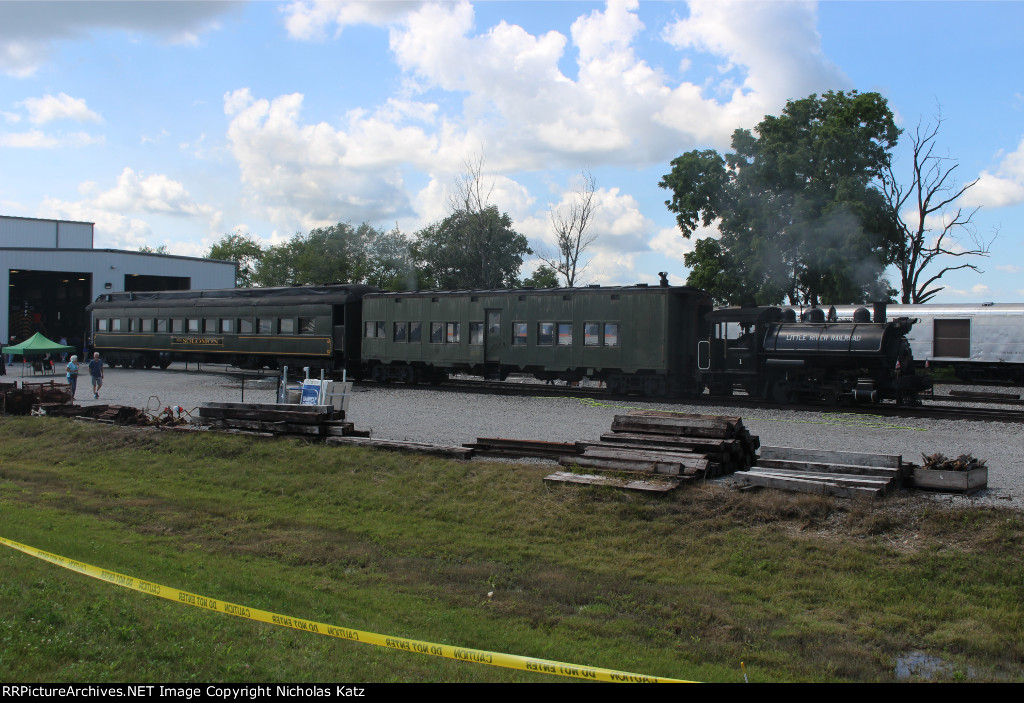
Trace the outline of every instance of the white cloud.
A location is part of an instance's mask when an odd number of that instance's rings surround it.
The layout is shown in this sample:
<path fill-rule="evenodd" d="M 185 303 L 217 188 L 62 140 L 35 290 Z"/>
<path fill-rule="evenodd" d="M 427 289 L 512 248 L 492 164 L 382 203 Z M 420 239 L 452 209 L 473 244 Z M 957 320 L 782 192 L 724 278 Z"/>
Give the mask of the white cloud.
<path fill-rule="evenodd" d="M 346 125 L 337 128 L 327 123 L 307 124 L 300 119 L 304 97 L 300 94 L 282 95 L 272 100 L 255 99 L 247 87 L 224 95 L 225 113 L 232 118 L 227 133 L 231 151 L 240 166 L 243 183 L 250 189 L 254 205 L 274 223 L 288 230 L 305 230 L 342 221 L 377 221 L 411 213 L 400 165 L 410 163 L 424 167 L 435 161 L 437 138 L 427 135 L 421 127 L 403 126 L 395 122 L 408 112 L 410 103 L 388 103 L 376 114 L 357 110 L 346 115 Z M 421 112 L 431 113 L 431 105 L 424 105 Z"/>
<path fill-rule="evenodd" d="M 582 161 L 639 165 L 665 160 L 688 148 L 711 141 L 724 146 L 736 125 L 749 125 L 781 107 L 791 96 L 845 86 L 850 82 L 823 56 L 812 3 L 692 3 L 690 17 L 670 23 L 663 37 L 682 53 L 709 55 L 746 76 L 739 85 L 731 74 L 711 84 L 680 81 L 639 59 L 633 46 L 645 28 L 637 14 L 637 0 L 611 0 L 605 8 L 577 18 L 570 30 L 572 46 L 578 51 L 576 80 L 568 78 L 559 68 L 570 40 L 557 30 L 535 35 L 505 21 L 477 33 L 473 7 L 467 2 L 427 4 L 377 3 L 341 5 L 326 2 L 296 3 L 289 8 L 295 38 L 322 38 L 329 29 L 364 23 L 389 26 L 391 51 L 414 91 L 440 90 L 463 95 L 460 115 L 448 114 L 446 124 L 457 125 L 440 137 L 439 156 L 448 161 L 446 171 L 464 158 L 466 141 L 484 144 L 496 170 L 577 167 Z"/>
<path fill-rule="evenodd" d="M 199 35 L 217 28 L 217 18 L 226 13 L 240 11 L 242 4 L 228 1 L 174 2 L 165 0 L 148 2 L 87 2 L 69 1 L 47 2 L 3 2 L 3 20 L 0 24 L 0 71 L 21 78 L 33 75 L 49 58 L 55 41 L 88 40 L 94 31 L 112 29 L 133 33 L 137 32 L 155 36 L 166 42 L 180 44 L 197 44 Z"/>
<path fill-rule="evenodd" d="M 321 40 L 325 38 L 331 26 L 335 26 L 335 37 L 339 36 L 345 27 L 360 24 L 369 24 L 377 26 L 385 26 L 420 6 L 421 2 L 403 2 L 396 0 L 385 2 L 339 2 L 335 0 L 313 0 L 289 3 L 283 10 L 286 15 L 285 25 L 290 38 L 302 40 Z"/>
<path fill-rule="evenodd" d="M 99 123 L 103 121 L 100 115 L 89 109 L 84 98 L 74 98 L 62 92 L 55 96 L 48 94 L 40 98 L 27 98 L 18 104 L 25 107 L 29 115 L 29 120 L 34 124 L 42 124 L 56 120 L 68 119 L 81 122 L 89 121 Z"/>
<path fill-rule="evenodd" d="M 15 133 L 0 133 L 0 147 L 23 148 L 37 149 L 41 148 L 50 149 L 61 147 L 73 148 L 105 143 L 105 137 L 95 137 L 83 132 L 79 132 L 56 135 L 46 133 L 34 129 L 27 132 Z"/>
<path fill-rule="evenodd" d="M 166 216 L 196 218 L 202 221 L 210 232 L 220 231 L 221 214 L 208 205 L 197 203 L 181 183 L 161 174 L 143 175 L 126 166 L 113 187 L 103 191 L 96 182 L 85 182 L 79 185 L 79 191 L 84 197 L 77 201 L 66 201 L 55 198 L 45 198 L 38 216 L 96 223 L 97 247 L 136 249 L 140 246 L 153 243 L 153 231 L 145 216 Z M 186 243 L 173 243 L 173 253 L 186 253 L 194 250 L 194 246 Z"/>
<path fill-rule="evenodd" d="M 226 93 L 223 108 L 231 120 L 227 136 L 250 197 L 249 206 L 288 232 L 340 221 L 397 219 L 404 230 L 416 229 L 447 214 L 446 189 L 465 161 L 483 149 L 494 174 L 578 168 L 583 162 L 644 167 L 667 161 L 682 151 L 711 143 L 727 147 L 729 136 L 738 125 L 752 126 L 767 113 L 777 113 L 790 97 L 847 86 L 849 80 L 823 56 L 813 3 L 692 3 L 689 16 L 649 30 L 639 18 L 637 0 L 610 0 L 604 8 L 579 16 L 566 33 L 556 31 L 534 34 L 505 21 L 479 29 L 470 3 L 375 3 L 293 2 L 284 8 L 287 32 L 296 40 L 321 41 L 359 23 L 388 28 L 390 50 L 405 79 L 397 95 L 374 109 L 353 111 L 336 123 L 302 121 L 303 94 L 256 97 L 246 88 Z M 601 226 L 605 228 L 603 252 L 648 252 L 656 244 L 678 255 L 632 197 L 610 188 Z M 635 47 L 653 31 L 679 51 L 679 65 L 689 72 L 697 59 L 718 61 L 724 72 L 707 77 L 673 76 L 641 59 Z M 509 183 L 494 199 L 534 241 L 544 238 L 546 215 L 530 210 L 531 195 L 519 184 Z M 411 199 L 404 189 L 406 169 L 423 171 L 430 179 Z M 573 78 L 560 69 L 569 51 L 577 64 Z M 631 257 L 605 267 L 633 265 Z"/>
<path fill-rule="evenodd" d="M 1022 139 L 1016 150 L 1003 158 L 997 167 L 994 174 L 986 170 L 981 172 L 978 183 L 965 194 L 964 201 L 972 205 L 999 207 L 1016 205 L 1024 202 L 1024 139 Z"/>
<path fill-rule="evenodd" d="M 1024 267 L 1016 265 L 997 265 L 993 267 L 999 271 L 1012 274 L 1016 274 L 1024 272 Z"/>

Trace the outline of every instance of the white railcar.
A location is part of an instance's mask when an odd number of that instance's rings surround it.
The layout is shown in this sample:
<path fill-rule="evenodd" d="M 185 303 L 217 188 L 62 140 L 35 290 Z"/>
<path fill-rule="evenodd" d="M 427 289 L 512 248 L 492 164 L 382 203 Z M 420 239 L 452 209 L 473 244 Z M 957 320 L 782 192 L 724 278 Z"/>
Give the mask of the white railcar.
<path fill-rule="evenodd" d="M 906 317 L 918 319 L 906 339 L 910 342 L 915 362 L 920 365 L 928 364 L 934 368 L 952 367 L 959 378 L 966 380 L 1005 380 L 1017 383 L 1024 382 L 1024 304 L 981 303 L 977 304 L 959 304 L 887 305 L 887 318 Z M 871 306 L 835 306 L 839 320 L 851 319 L 856 308 Z"/>

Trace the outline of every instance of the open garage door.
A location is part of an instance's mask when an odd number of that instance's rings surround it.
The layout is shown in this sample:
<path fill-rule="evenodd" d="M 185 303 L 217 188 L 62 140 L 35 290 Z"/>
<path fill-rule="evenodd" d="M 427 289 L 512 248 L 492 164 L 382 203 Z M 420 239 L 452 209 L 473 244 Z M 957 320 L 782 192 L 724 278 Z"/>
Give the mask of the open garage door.
<path fill-rule="evenodd" d="M 91 302 L 92 274 L 83 272 L 29 271 L 10 269 L 9 274 L 9 310 L 7 339 L 15 338 L 19 341 L 26 339 L 36 332 L 41 332 L 54 341 L 64 337 L 72 344 L 80 348 L 82 337 L 89 329 L 89 317 L 84 308 Z"/>

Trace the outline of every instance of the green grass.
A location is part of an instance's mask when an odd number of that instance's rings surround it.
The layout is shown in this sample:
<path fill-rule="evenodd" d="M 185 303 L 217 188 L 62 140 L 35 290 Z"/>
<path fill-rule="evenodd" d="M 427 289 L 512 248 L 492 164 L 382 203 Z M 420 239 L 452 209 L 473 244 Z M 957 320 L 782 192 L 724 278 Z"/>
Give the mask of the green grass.
<path fill-rule="evenodd" d="M 545 485 L 549 466 L 451 462 L 399 454 L 219 435 L 126 430 L 45 418 L 0 419 L 0 536 L 149 581 L 256 608 L 372 632 L 674 678 L 741 682 L 740 661 L 753 681 L 892 680 L 898 658 L 917 651 L 943 660 L 942 679 L 1021 680 L 1024 657 L 1024 571 L 1020 549 L 1024 520 L 1014 511 L 945 508 L 907 496 L 866 503 L 776 492 L 736 493 L 713 486 L 687 486 L 672 495 L 654 497 L 599 488 Z M 561 679 L 395 651 L 309 634 L 199 610 L 113 586 L 0 547 L 0 680 L 9 681 L 540 681 Z"/>

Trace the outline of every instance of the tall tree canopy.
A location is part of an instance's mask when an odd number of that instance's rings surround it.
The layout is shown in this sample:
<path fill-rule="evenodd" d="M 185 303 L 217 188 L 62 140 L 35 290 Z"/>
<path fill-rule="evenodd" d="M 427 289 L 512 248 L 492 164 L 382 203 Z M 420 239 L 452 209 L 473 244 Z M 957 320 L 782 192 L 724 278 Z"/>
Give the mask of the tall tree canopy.
<path fill-rule="evenodd" d="M 890 163 L 890 152 L 900 134 L 884 98 L 877 93 L 831 92 L 789 102 L 780 117 L 768 116 L 751 131 L 737 128 L 732 137 L 733 152 L 722 156 L 712 150 L 687 152 L 672 162 L 672 170 L 658 185 L 673 192 L 667 203 L 687 239 L 698 227 L 717 224 L 721 237 L 716 246 L 702 245 L 685 258 L 692 270 L 688 283 L 710 285 L 709 291 L 722 302 L 776 304 L 788 299 L 789 303 L 852 302 L 891 294 L 882 276 L 899 234 L 881 191 L 874 185 Z"/>
<path fill-rule="evenodd" d="M 205 257 L 211 259 L 233 261 L 237 264 L 236 275 L 236 286 L 247 287 L 254 285 L 255 276 L 263 258 L 265 252 L 261 244 L 250 235 L 241 231 L 237 231 L 231 234 L 226 234 L 216 243 L 211 246 Z"/>
<path fill-rule="evenodd" d="M 491 204 L 477 211 L 458 210 L 448 217 L 417 232 L 411 250 L 418 273 L 420 288 L 428 289 L 496 289 L 516 286 L 524 255 L 532 254 L 527 238 L 513 229 L 510 217 Z"/>
<path fill-rule="evenodd" d="M 249 235 L 238 233 L 227 235 L 211 247 L 206 257 L 236 261 L 239 265 L 237 286 L 274 286 L 343 283 L 365 283 L 389 290 L 401 290 L 415 288 L 415 276 L 407 239 L 397 228 L 387 232 L 377 229 L 366 223 L 354 226 L 345 222 L 327 227 L 314 229 L 306 235 L 298 233 L 285 243 L 264 248 Z"/>

